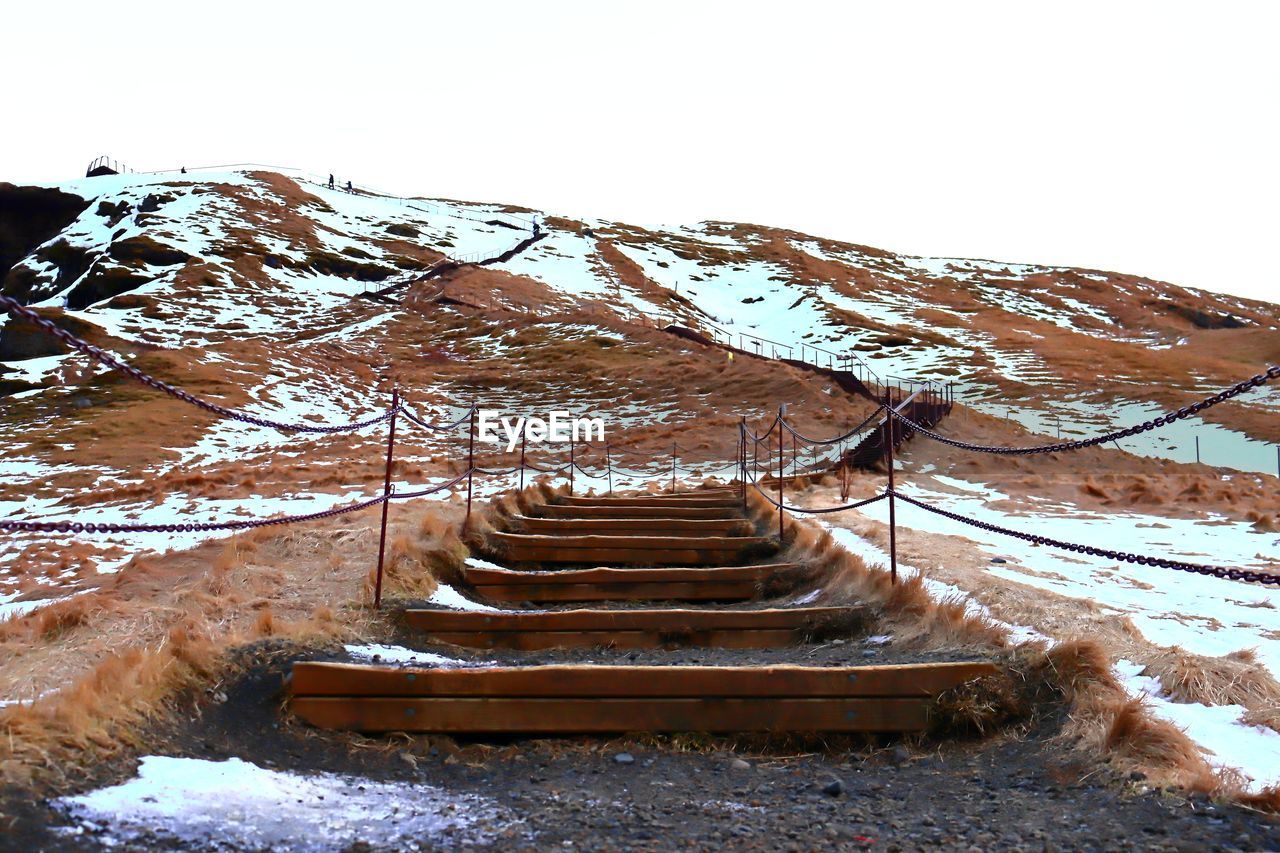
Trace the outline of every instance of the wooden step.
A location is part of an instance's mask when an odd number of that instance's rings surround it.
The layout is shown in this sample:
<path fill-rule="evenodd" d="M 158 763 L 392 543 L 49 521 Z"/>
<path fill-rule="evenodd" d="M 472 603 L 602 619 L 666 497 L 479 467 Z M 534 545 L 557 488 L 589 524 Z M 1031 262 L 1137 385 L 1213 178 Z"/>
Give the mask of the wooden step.
<path fill-rule="evenodd" d="M 566 665 L 505 668 L 421 669 L 304 661 L 294 665 L 289 687 L 291 711 L 316 726 L 374 732 L 390 731 L 497 733 L 593 733 L 639 731 L 920 731 L 927 725 L 929 698 L 968 681 L 997 673 L 997 667 L 984 661 L 860 667 L 749 667 L 659 666 L 653 667 Z"/>
<path fill-rule="evenodd" d="M 742 561 L 746 556 L 776 551 L 776 543 L 768 537 L 656 536 L 619 536 L 597 535 L 562 536 L 529 534 L 493 533 L 488 536 L 507 560 L 512 562 L 635 565 L 725 565 Z"/>
<path fill-rule="evenodd" d="M 579 505 L 598 506 L 648 507 L 709 508 L 724 508 L 741 507 L 741 500 L 737 497 L 654 496 L 650 497 L 606 497 L 560 496 L 555 501 L 558 505 L 571 506 Z"/>
<path fill-rule="evenodd" d="M 512 520 L 515 527 L 523 532 L 534 534 L 639 536 L 742 536 L 754 533 L 753 525 L 744 518 L 703 520 L 661 517 L 633 519 L 619 519 L 543 518 L 523 516 L 515 516 Z"/>
<path fill-rule="evenodd" d="M 838 627 L 843 633 L 854 630 L 867 619 L 864 608 L 832 607 L 743 610 L 643 609 L 540 611 L 478 611 L 406 610 L 403 617 L 407 625 L 438 641 L 467 647 L 520 649 L 527 650 L 605 645 L 620 648 L 649 648 L 667 646 L 718 646 L 728 648 L 764 648 L 800 644 L 813 634 Z"/>
<path fill-rule="evenodd" d="M 771 575 L 801 569 L 799 563 L 771 563 L 751 566 L 636 568 L 611 568 L 607 567 L 545 571 L 521 571 L 497 568 L 464 567 L 465 578 L 474 585 L 511 584 L 646 582 L 660 582 L 665 580 L 696 581 L 760 580 Z"/>
<path fill-rule="evenodd" d="M 570 505 L 546 504 L 534 510 L 539 517 L 552 518 L 573 518 L 634 519 L 669 518 L 715 520 L 735 520 L 744 518 L 740 507 L 691 507 L 576 504 Z"/>
<path fill-rule="evenodd" d="M 290 695 L 339 696 L 454 696 L 461 697 L 590 698 L 608 696 L 615 698 L 667 697 L 671 698 L 902 697 L 934 695 L 976 678 L 996 674 L 997 666 L 986 661 L 968 661 L 844 667 L 814 667 L 794 665 L 752 666 L 655 666 L 568 664 L 516 667 L 425 668 L 312 661 L 293 664 Z"/>
<path fill-rule="evenodd" d="M 799 578 L 798 564 L 773 564 L 757 566 L 715 568 L 596 569 L 537 572 L 465 568 L 464 576 L 483 596 L 496 601 L 561 602 L 615 601 L 745 601 L 758 596 L 763 580 L 789 572 Z"/>
<path fill-rule="evenodd" d="M 293 713 L 308 723 L 323 728 L 370 732 L 415 732 L 493 734 L 592 734 L 638 732 L 916 732 L 928 728 L 928 701 L 910 698 L 860 699 L 695 699 L 661 698 L 628 699 L 422 698 L 326 698 L 298 697 L 289 704 Z"/>
<path fill-rule="evenodd" d="M 490 585 L 477 587 L 477 591 L 489 600 L 500 602 L 572 603 L 618 601 L 743 602 L 757 597 L 760 587 L 755 581 L 710 581 L 694 582 L 664 581 L 660 582 L 622 582 L 606 584 L 544 584 Z"/>

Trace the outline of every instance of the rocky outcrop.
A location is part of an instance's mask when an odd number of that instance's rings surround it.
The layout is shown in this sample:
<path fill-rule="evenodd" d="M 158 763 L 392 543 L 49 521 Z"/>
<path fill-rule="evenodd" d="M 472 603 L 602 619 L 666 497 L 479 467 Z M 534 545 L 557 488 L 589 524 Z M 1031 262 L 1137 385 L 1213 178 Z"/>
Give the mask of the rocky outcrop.
<path fill-rule="evenodd" d="M 88 206 L 88 202 L 77 196 L 52 189 L 0 183 L 0 288 L 0 292 L 26 302 L 30 290 L 39 283 L 29 270 L 20 270 L 10 279 L 10 273 L 20 261 L 71 224 Z"/>

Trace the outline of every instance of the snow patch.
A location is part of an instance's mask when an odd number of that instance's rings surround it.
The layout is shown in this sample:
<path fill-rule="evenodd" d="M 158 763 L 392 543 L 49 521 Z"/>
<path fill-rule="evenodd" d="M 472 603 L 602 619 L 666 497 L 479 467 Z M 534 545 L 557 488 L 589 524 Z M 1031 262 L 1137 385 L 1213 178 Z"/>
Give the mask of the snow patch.
<path fill-rule="evenodd" d="M 448 791 L 417 781 L 410 784 L 384 783 L 365 778 L 332 774 L 307 775 L 266 769 L 234 757 L 224 761 L 155 756 L 142 757 L 136 779 L 53 803 L 77 823 L 63 830 L 68 835 L 92 834 L 107 846 L 129 844 L 226 849 L 329 851 L 367 845 L 376 848 L 483 842 L 494 829 L 515 823 L 514 817 L 490 798 Z"/>

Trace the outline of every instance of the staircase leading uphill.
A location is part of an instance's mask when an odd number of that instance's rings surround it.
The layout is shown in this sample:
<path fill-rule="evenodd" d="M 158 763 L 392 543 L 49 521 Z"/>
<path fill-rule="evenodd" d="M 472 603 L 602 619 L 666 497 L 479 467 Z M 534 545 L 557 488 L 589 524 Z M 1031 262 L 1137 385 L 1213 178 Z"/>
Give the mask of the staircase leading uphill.
<path fill-rule="evenodd" d="M 842 461 L 850 467 L 871 468 L 884 463 L 886 446 L 891 430 L 893 439 L 893 448 L 896 454 L 899 447 L 914 435 L 915 430 L 897 419 L 891 424 L 889 415 L 883 414 L 863 440 L 846 453 Z M 921 390 L 900 400 L 894 400 L 894 410 L 909 420 L 927 429 L 931 429 L 951 411 L 952 404 L 948 401 L 933 397 L 926 397 Z"/>
<path fill-rule="evenodd" d="M 920 425 L 930 429 L 952 411 L 953 404 L 946 394 L 927 385 L 908 395 L 891 386 L 881 384 L 869 374 L 864 377 L 853 371 L 788 357 L 774 357 L 733 346 L 692 328 L 674 323 L 663 326 L 662 330 L 679 337 L 753 358 L 778 361 L 826 378 L 848 393 L 878 404 L 890 401 L 897 411 Z M 851 467 L 870 468 L 883 463 L 888 432 L 887 417 L 882 417 L 863 441 L 843 456 L 843 463 Z M 898 421 L 893 432 L 895 450 L 912 437 L 915 431 Z"/>
<path fill-rule="evenodd" d="M 563 497 L 550 518 L 517 517 L 512 524 L 515 531 L 493 534 L 494 545 L 508 562 L 518 564 L 576 564 L 724 566 L 777 551 L 777 542 L 757 535 L 742 513 L 740 495 L 731 491 L 692 494 L 622 498 L 592 497 Z"/>
<path fill-rule="evenodd" d="M 312 661 L 295 663 L 290 682 L 290 709 L 315 726 L 371 732 L 527 733 L 708 732 L 908 732 L 926 729 L 932 700 L 941 692 L 996 671 L 990 662 L 959 662 L 873 666 L 737 665 L 761 648 L 799 646 L 830 635 L 848 636 L 864 626 L 871 614 L 865 607 L 807 607 L 764 599 L 786 593 L 816 576 L 814 566 L 766 560 L 778 552 L 778 540 L 756 535 L 738 492 L 705 490 L 693 494 L 610 498 L 560 497 L 510 521 L 511 531 L 496 535 L 493 558 L 507 562 L 506 568 L 474 560 L 463 575 L 478 595 L 498 603 L 550 605 L 551 609 L 464 610 L 406 609 L 405 627 L 429 642 L 521 652 L 554 648 L 596 647 L 593 657 L 618 657 L 617 650 L 702 646 L 719 648 L 736 665 L 520 665 L 447 668 L 400 667 Z M 569 602 L 595 602 L 593 609 L 553 609 Z M 687 602 L 717 602 L 717 606 L 688 606 Z"/>

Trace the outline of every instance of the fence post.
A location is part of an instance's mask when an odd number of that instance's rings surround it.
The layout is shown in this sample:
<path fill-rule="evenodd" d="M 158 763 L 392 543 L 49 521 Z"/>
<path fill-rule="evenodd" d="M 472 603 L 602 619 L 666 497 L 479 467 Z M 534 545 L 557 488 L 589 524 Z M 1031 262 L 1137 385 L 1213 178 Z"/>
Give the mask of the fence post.
<path fill-rule="evenodd" d="M 380 610 L 384 567 L 385 547 L 391 488 L 391 480 L 396 419 L 399 408 L 398 387 L 393 386 L 392 410 L 389 426 L 386 469 L 385 474 L 378 562 L 375 583 L 375 608 Z"/>
<path fill-rule="evenodd" d="M 779 545 L 782 545 L 784 529 L 784 519 L 783 506 L 784 502 L 783 479 L 783 468 L 785 459 L 783 418 L 785 414 L 786 405 L 784 404 L 779 407 L 778 422 L 779 444 L 778 487 L 779 537 Z"/>
<path fill-rule="evenodd" d="M 673 443 L 671 470 L 671 490 L 673 495 L 677 493 L 676 482 L 676 474 L 677 444 Z"/>
<path fill-rule="evenodd" d="M 741 494 L 744 510 L 746 505 L 745 496 L 745 436 L 742 424 L 742 420 L 740 418 L 739 433 L 737 444 L 736 466 L 740 481 L 740 496 Z"/>
<path fill-rule="evenodd" d="M 524 475 L 526 463 L 526 437 L 522 429 L 519 471 L 520 492 L 524 490 Z"/>
<path fill-rule="evenodd" d="M 473 400 L 469 421 L 469 432 L 467 486 L 467 506 L 463 529 L 465 534 L 471 514 L 473 489 L 474 459 L 474 449 L 476 405 Z"/>
<path fill-rule="evenodd" d="M 570 453 L 569 476 L 569 494 L 573 495 L 574 489 L 575 461 L 575 445 L 573 433 L 571 429 L 570 434 Z"/>
<path fill-rule="evenodd" d="M 796 462 L 796 434 L 791 432 L 791 479 L 800 479 L 800 467 L 799 462 Z"/>
<path fill-rule="evenodd" d="M 885 436 L 885 452 L 887 457 L 890 534 L 891 583 L 896 584 L 897 580 L 896 545 L 896 529 L 894 479 L 894 420 L 891 407 L 886 411 Z M 886 402 L 890 399 L 886 391 Z"/>
<path fill-rule="evenodd" d="M 608 493 L 611 497 L 613 493 L 613 477 L 610 447 L 607 443 L 605 447 L 605 452 L 608 471 Z"/>
<path fill-rule="evenodd" d="M 1200 444 L 1199 435 L 1194 436 L 1195 444 L 1196 462 L 1199 463 L 1201 462 L 1200 449 Z"/>

